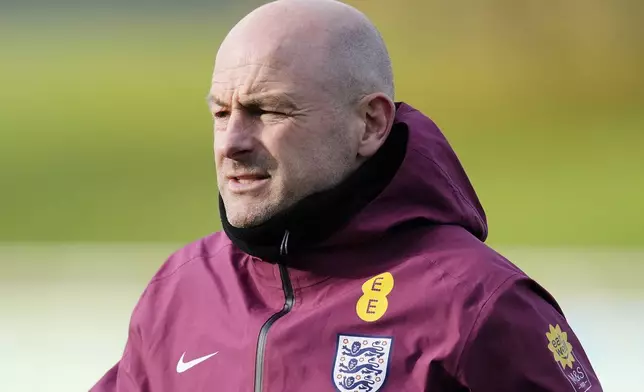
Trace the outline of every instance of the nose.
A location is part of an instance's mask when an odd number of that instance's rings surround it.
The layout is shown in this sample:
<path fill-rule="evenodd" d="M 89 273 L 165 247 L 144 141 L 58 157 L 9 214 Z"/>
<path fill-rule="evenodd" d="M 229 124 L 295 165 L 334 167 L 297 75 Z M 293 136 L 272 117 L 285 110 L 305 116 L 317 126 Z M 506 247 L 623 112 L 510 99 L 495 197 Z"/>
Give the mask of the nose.
<path fill-rule="evenodd" d="M 216 129 L 214 140 L 215 154 L 231 159 L 239 159 L 240 157 L 253 151 L 257 142 L 254 127 L 253 120 L 249 118 L 240 110 L 232 110 L 223 129 Z"/>

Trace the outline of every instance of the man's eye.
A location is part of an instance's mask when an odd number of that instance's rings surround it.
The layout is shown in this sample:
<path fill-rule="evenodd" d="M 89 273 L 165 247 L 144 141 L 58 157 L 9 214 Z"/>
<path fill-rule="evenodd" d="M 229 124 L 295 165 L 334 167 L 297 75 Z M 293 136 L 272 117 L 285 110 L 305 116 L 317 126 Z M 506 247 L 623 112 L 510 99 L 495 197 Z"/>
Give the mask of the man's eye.
<path fill-rule="evenodd" d="M 274 111 L 265 111 L 261 114 L 265 114 L 277 116 L 283 116 L 284 114 L 280 112 Z"/>
<path fill-rule="evenodd" d="M 252 115 L 250 116 L 258 117 L 268 112 L 258 107 L 248 107 L 247 110 L 248 114 Z"/>
<path fill-rule="evenodd" d="M 274 116 L 281 116 L 284 114 L 283 113 L 268 109 L 256 108 L 248 108 L 248 112 L 251 116 L 260 117 L 265 115 Z"/>
<path fill-rule="evenodd" d="M 278 117 L 285 116 L 285 114 L 281 112 L 269 110 L 262 110 L 260 114 L 261 115 L 267 115 L 273 117 Z"/>
<path fill-rule="evenodd" d="M 217 119 L 224 119 L 228 117 L 229 116 L 229 112 L 227 111 L 218 111 L 214 113 L 214 117 Z"/>

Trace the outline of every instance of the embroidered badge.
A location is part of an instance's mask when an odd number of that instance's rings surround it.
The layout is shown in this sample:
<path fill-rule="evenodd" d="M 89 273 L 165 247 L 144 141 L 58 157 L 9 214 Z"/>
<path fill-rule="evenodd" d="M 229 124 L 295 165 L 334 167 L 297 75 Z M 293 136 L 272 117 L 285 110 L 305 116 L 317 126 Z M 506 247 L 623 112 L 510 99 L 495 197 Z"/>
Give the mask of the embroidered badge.
<path fill-rule="evenodd" d="M 575 359 L 573 352 L 573 347 L 568 340 L 567 332 L 562 331 L 558 324 L 555 326 L 549 325 L 549 332 L 546 332 L 546 336 L 549 342 L 548 349 L 552 352 L 555 361 L 562 372 L 571 384 L 573 388 L 576 392 L 587 392 L 592 386 L 591 382 L 582 364 Z"/>
<path fill-rule="evenodd" d="M 376 337 L 345 335 L 338 335 L 338 341 L 333 371 L 333 381 L 337 391 L 344 392 L 350 391 L 375 392 L 382 388 L 387 378 L 388 368 L 393 339 L 389 337 Z"/>

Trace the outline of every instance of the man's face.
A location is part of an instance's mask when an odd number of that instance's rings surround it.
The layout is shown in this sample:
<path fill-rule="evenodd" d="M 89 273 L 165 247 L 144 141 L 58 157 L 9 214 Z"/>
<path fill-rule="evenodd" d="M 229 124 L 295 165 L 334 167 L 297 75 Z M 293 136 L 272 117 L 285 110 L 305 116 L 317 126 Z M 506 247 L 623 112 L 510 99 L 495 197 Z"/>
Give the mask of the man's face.
<path fill-rule="evenodd" d="M 315 72 L 311 65 L 288 56 L 254 56 L 253 52 L 230 50 L 219 54 L 213 77 L 209 100 L 214 119 L 214 150 L 218 184 L 229 222 L 235 227 L 252 227 L 261 223 L 310 194 L 327 189 L 337 184 L 357 166 L 358 132 L 354 131 L 360 127 L 360 118 L 353 108 L 336 109 L 337 103 L 315 81 Z"/>

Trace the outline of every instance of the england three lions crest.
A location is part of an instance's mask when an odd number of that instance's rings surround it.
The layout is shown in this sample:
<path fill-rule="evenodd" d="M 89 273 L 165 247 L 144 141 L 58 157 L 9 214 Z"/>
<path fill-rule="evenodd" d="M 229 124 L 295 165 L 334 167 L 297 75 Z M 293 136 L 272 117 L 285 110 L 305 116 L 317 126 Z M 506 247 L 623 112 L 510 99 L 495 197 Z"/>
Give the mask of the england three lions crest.
<path fill-rule="evenodd" d="M 380 390 L 386 381 L 393 339 L 388 337 L 375 337 L 344 335 L 339 335 L 333 372 L 333 381 L 337 390 L 341 392 L 355 391 L 360 392 L 375 392 Z"/>

